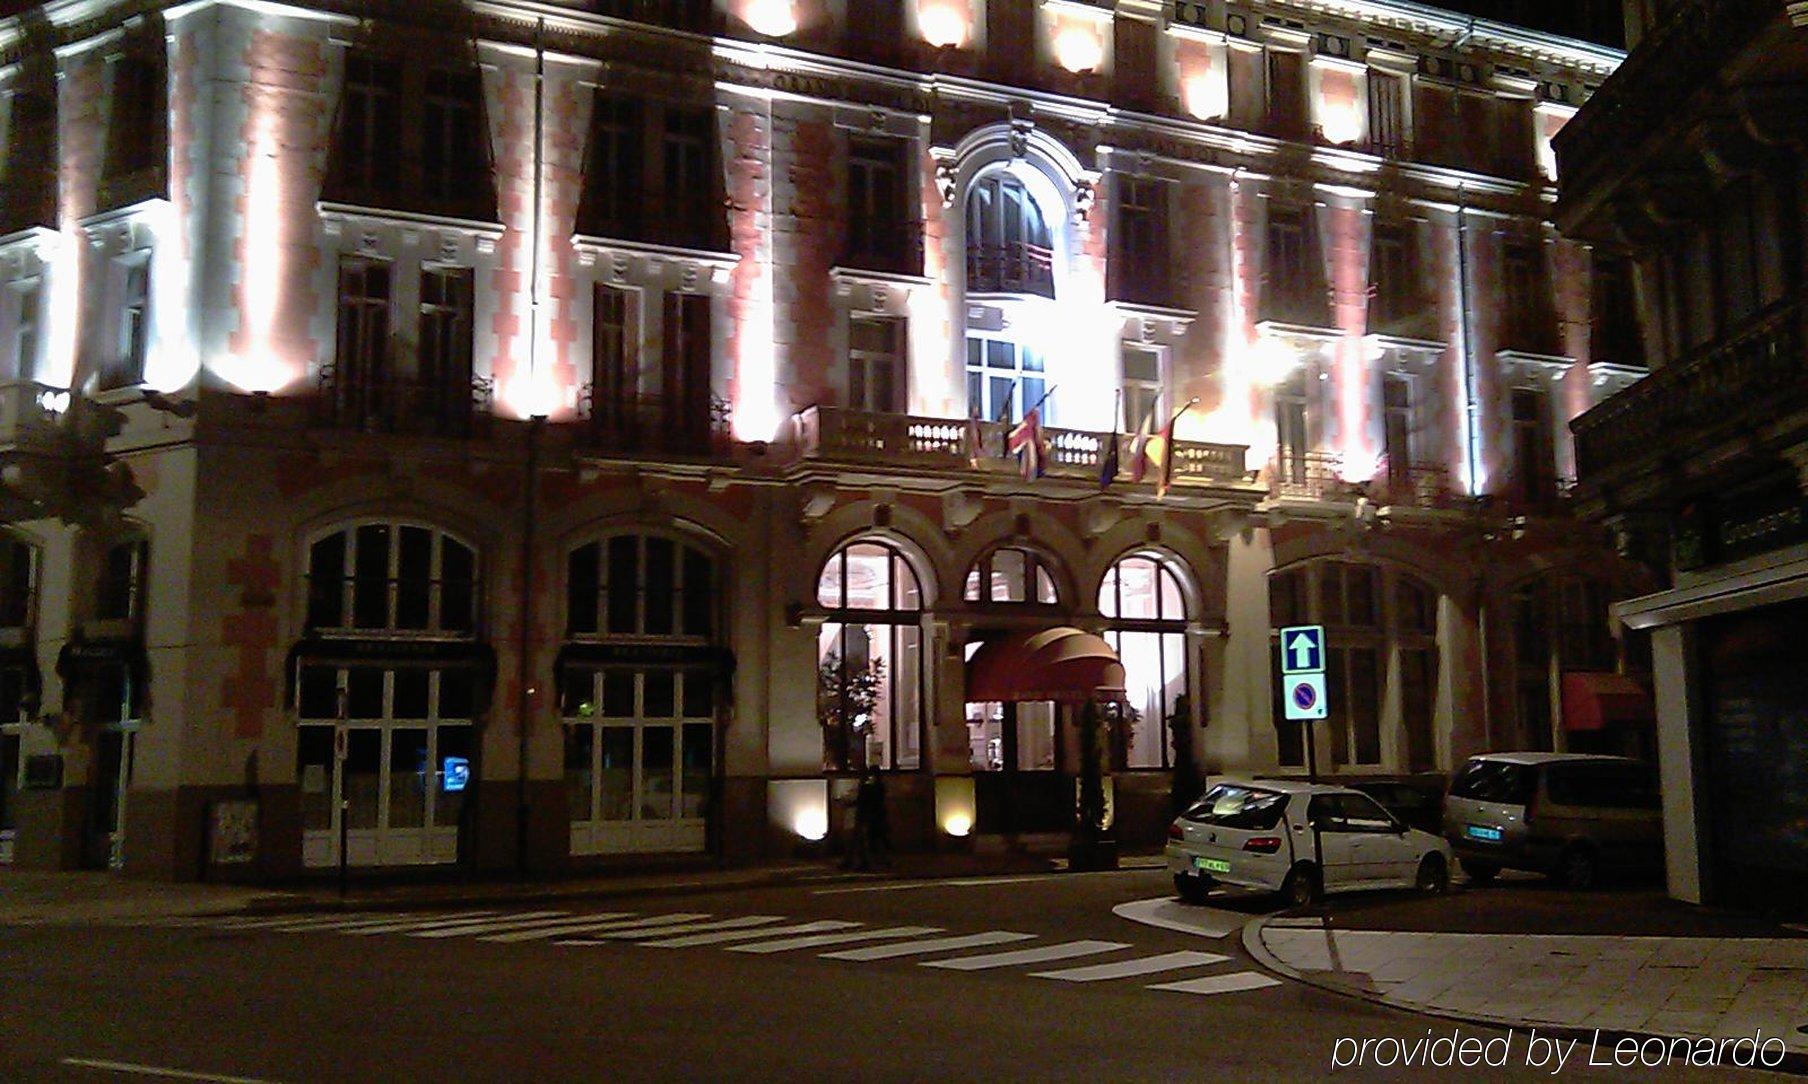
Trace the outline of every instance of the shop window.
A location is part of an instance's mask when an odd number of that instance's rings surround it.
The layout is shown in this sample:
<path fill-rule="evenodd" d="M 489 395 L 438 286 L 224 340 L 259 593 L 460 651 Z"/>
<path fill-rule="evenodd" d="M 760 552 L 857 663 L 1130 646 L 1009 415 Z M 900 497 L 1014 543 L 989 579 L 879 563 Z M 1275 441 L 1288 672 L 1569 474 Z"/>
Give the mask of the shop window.
<path fill-rule="evenodd" d="M 1034 552 L 1019 547 L 1000 547 L 980 559 L 969 572 L 965 584 L 964 597 L 969 602 L 1054 604 L 1058 601 L 1054 580 L 1047 562 Z"/>
<path fill-rule="evenodd" d="M 855 771 L 870 766 L 891 770 L 915 770 L 922 767 L 925 650 L 921 621 L 922 591 L 915 571 L 900 551 L 881 541 L 868 541 L 849 544 L 832 555 L 819 576 L 817 602 L 829 611 L 818 636 L 817 669 L 818 720 L 823 729 L 825 771 Z"/>
<path fill-rule="evenodd" d="M 465 544 L 434 528 L 400 523 L 370 523 L 328 534 L 309 547 L 308 628 L 315 631 L 382 631 L 469 634 L 476 628 L 477 574 L 476 553 Z"/>
<path fill-rule="evenodd" d="M 576 636 L 642 635 L 707 640 L 714 634 L 715 606 L 714 562 L 701 550 L 669 538 L 646 535 L 616 535 L 575 548 L 567 559 L 567 635 Z"/>

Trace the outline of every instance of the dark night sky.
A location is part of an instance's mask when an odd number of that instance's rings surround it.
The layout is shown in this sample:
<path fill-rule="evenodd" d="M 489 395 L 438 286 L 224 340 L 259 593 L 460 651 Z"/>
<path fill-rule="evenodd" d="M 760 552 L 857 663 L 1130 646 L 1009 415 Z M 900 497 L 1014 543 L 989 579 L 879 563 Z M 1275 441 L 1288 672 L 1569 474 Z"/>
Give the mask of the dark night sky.
<path fill-rule="evenodd" d="M 1436 6 L 1506 23 L 1526 26 L 1615 46 L 1623 45 L 1620 0 L 1463 0 L 1431 0 Z M 0 17 L 12 15 L 35 5 L 31 0 L 0 0 Z"/>

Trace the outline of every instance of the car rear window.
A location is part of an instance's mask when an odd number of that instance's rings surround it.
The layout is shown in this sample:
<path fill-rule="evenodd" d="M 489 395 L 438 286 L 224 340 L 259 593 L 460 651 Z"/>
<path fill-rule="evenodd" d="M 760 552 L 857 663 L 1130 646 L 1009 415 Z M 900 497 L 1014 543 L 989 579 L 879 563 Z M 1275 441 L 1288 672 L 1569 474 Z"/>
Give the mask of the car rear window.
<path fill-rule="evenodd" d="M 1449 793 L 1450 797 L 1524 806 L 1530 802 L 1535 786 L 1534 770 L 1531 766 L 1483 759 L 1470 760 L 1453 780 Z"/>
<path fill-rule="evenodd" d="M 1269 830 L 1279 825 L 1288 797 L 1282 793 L 1231 784 L 1218 784 L 1210 789 L 1203 797 L 1182 815 L 1188 820 L 1225 827 L 1253 830 Z"/>

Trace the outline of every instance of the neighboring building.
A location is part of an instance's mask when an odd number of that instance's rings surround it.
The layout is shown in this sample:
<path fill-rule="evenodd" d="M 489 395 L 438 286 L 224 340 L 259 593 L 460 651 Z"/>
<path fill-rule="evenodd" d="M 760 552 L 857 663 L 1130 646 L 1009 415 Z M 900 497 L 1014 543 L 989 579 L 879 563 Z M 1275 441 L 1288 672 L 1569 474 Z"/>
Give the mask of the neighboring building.
<path fill-rule="evenodd" d="M 886 769 L 896 842 L 920 849 L 1067 827 L 1079 758 L 1075 708 L 1051 702 L 966 704 L 969 656 L 1012 659 L 1105 657 L 1083 636 L 1050 647 L 1036 634 L 1072 626 L 1106 641 L 1126 667 L 1130 712 L 1109 741 L 1119 837 L 1159 841 L 1179 742 L 1204 771 L 1303 771 L 1302 730 L 1279 719 L 1275 633 L 1291 622 L 1328 626 L 1331 711 L 1315 742 L 1326 773 L 1446 770 L 1475 749 L 1637 745 L 1639 720 L 1603 713 L 1597 680 L 1628 665 L 1605 605 L 1649 585 L 1568 514 L 1569 419 L 1644 373 L 1613 320 L 1625 282 L 1553 232 L 1551 136 L 1622 58 L 1614 51 L 1391 0 L 1281 3 L 910 0 L 516 4 L 59 0 L 0 27 L 7 156 L 0 317 L 13 504 L 0 571 L 3 808 L 20 865 L 118 865 L 152 875 L 287 877 L 349 864 L 555 870 L 637 854 L 707 851 L 732 862 L 788 852 L 829 830 L 832 793 L 863 763 Z M 1171 485 L 1098 478 L 1114 432 L 1128 472 L 1132 430 L 1197 400 L 1175 423 Z M 1027 482 L 999 451 L 1008 426 L 1046 395 L 1047 476 Z M 60 461 L 82 486 L 41 481 Z"/>
<path fill-rule="evenodd" d="M 1808 84 L 1808 17 L 1791 4 L 1710 2 L 1640 6 L 1637 49 L 1557 142 L 1565 177 L 1558 217 L 1568 232 L 1618 254 L 1638 303 L 1612 318 L 1642 338 L 1652 376 L 1573 421 L 1583 512 L 1618 528 L 1625 548 L 1664 571 L 1668 589 L 1617 605 L 1615 614 L 1631 628 L 1649 632 L 1655 669 L 1670 893 L 1685 900 L 1800 904 L 1808 877 L 1808 652 L 1802 632 L 1808 625 L 1808 366 L 1803 327 L 1803 141 L 1798 101 Z"/>

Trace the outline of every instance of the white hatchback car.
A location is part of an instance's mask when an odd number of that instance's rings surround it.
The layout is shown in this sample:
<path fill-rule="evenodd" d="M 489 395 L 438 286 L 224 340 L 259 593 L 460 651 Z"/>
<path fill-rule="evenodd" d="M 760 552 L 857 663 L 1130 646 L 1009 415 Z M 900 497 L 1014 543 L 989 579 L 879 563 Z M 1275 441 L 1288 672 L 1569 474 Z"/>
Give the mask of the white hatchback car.
<path fill-rule="evenodd" d="M 1452 851 L 1442 838 L 1404 826 L 1369 796 L 1345 787 L 1298 782 L 1296 781 L 1218 782 L 1171 824 L 1165 853 L 1178 895 L 1187 902 L 1201 903 L 1216 882 L 1278 892 L 1293 906 L 1309 904 L 1324 891 L 1411 886 L 1431 894 L 1447 889 Z M 1314 825 L 1319 837 L 1315 854 Z"/>

